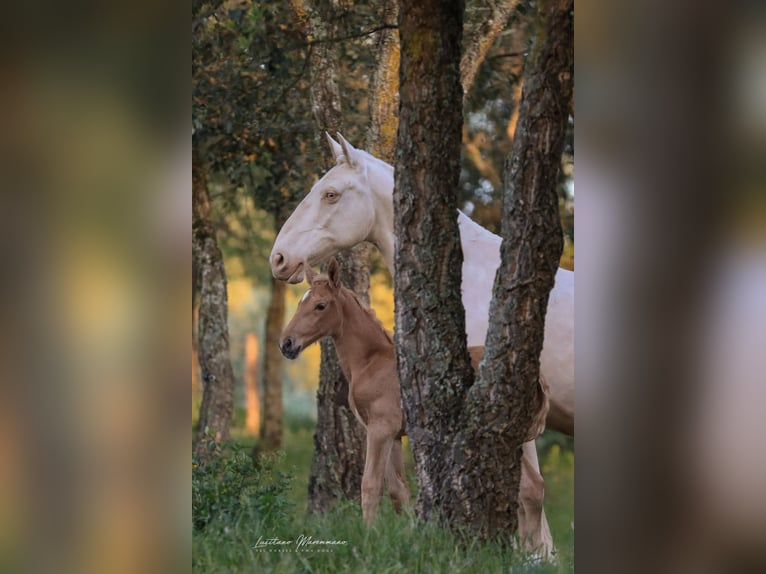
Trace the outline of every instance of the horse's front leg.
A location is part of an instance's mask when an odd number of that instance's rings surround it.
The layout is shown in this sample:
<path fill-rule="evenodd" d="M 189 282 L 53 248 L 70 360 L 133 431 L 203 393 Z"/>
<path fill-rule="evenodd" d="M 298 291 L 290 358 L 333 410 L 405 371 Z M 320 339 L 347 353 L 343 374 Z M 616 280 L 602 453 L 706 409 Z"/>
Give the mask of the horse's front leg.
<path fill-rule="evenodd" d="M 362 480 L 361 497 L 363 516 L 365 522 L 369 527 L 374 520 L 382 494 L 385 472 L 393 441 L 389 432 L 371 423 L 367 429 L 367 448 L 364 472 Z"/>

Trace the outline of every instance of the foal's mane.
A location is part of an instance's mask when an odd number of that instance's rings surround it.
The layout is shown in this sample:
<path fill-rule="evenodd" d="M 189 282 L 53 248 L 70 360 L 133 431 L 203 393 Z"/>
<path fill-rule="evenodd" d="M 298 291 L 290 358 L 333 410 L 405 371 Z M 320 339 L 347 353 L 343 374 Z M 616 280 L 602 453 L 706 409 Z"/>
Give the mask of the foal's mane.
<path fill-rule="evenodd" d="M 380 330 L 384 335 L 387 341 L 393 345 L 393 340 L 391 335 L 377 316 L 374 310 L 366 305 L 360 300 L 358 295 L 353 291 L 344 286 L 342 289 L 352 296 L 353 299 Z"/>

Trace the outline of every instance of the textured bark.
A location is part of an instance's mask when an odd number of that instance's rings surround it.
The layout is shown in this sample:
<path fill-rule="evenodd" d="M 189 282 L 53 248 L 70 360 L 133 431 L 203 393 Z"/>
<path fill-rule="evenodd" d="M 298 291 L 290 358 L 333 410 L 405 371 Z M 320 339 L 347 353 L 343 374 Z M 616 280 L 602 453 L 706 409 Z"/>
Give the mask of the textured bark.
<path fill-rule="evenodd" d="M 462 91 L 459 68 L 463 11 L 463 1 L 403 0 L 399 4 L 399 27 L 401 47 L 400 106 L 394 198 L 395 233 L 397 238 L 395 261 L 395 296 L 397 361 L 408 428 L 420 488 L 416 508 L 421 519 L 439 518 L 442 508 L 448 507 L 451 494 L 446 478 L 450 467 L 449 437 L 455 436 L 458 419 L 463 407 L 461 398 L 473 377 L 466 346 L 465 315 L 461 299 L 461 276 L 462 258 L 456 214 L 462 119 Z"/>
<path fill-rule="evenodd" d="M 311 46 L 309 56 L 309 70 L 311 81 L 311 98 L 312 112 L 319 129 L 318 137 L 321 141 L 321 145 L 325 145 L 324 130 L 333 134 L 340 128 L 341 118 L 341 101 L 337 78 L 338 61 L 339 55 L 335 42 L 318 42 Z M 289 0 L 297 22 L 309 43 L 318 40 L 326 40 L 333 37 L 336 31 L 337 3 L 330 0 Z"/>
<path fill-rule="evenodd" d="M 557 187 L 573 82 L 573 0 L 550 0 L 539 5 L 536 43 L 529 60 L 512 154 L 506 164 L 502 226 L 501 265 L 495 280 L 487 341 L 478 379 L 467 395 L 464 427 L 453 442 L 455 466 L 451 482 L 455 487 L 455 497 L 447 513 L 453 523 L 464 526 L 481 537 L 506 539 L 517 527 L 517 493 L 520 474 L 521 446 L 532 418 L 539 375 L 539 363 L 548 300 L 563 247 L 563 238 L 558 211 Z"/>
<path fill-rule="evenodd" d="M 222 255 L 217 243 L 214 230 L 209 217 L 210 208 L 205 171 L 195 141 L 193 148 L 193 258 L 199 277 L 198 341 L 197 346 L 201 375 L 204 386 L 194 449 L 204 460 L 208 455 L 208 440 L 200 440 L 209 435 L 217 442 L 226 442 L 229 437 L 229 429 L 233 414 L 233 375 L 229 354 L 226 277 Z"/>
<path fill-rule="evenodd" d="M 358 500 L 360 496 L 361 480 L 364 467 L 365 432 L 348 407 L 348 383 L 341 371 L 332 340 L 326 339 L 321 342 L 321 361 L 317 402 L 318 412 L 311 472 L 308 488 L 308 510 L 314 513 L 326 512 L 340 499 Z M 325 153 L 325 168 L 332 167 L 332 157 L 324 136 L 325 131 L 334 134 L 341 129 L 341 102 L 337 79 L 338 49 L 332 41 L 313 44 L 310 61 L 312 110 L 317 128 L 317 136 Z M 290 0 L 298 23 L 309 41 L 330 38 L 335 34 L 337 17 L 335 4 L 327 0 Z M 368 299 L 369 279 L 368 267 L 369 247 L 361 245 L 338 257 L 344 284 L 361 295 L 364 299 Z"/>
<path fill-rule="evenodd" d="M 260 402 L 257 378 L 258 352 L 258 340 L 255 333 L 250 332 L 246 334 L 245 351 L 244 386 L 245 390 L 246 406 L 246 429 L 253 434 L 258 434 L 260 429 Z"/>
<path fill-rule="evenodd" d="M 268 307 L 265 334 L 264 373 L 264 417 L 261 435 L 265 448 L 277 448 L 281 446 L 283 422 L 282 377 L 281 369 L 282 365 L 282 357 L 278 343 L 280 335 L 284 325 L 286 284 L 272 277 L 271 282 L 271 299 Z"/>
<path fill-rule="evenodd" d="M 376 67 L 371 80 L 369 93 L 370 121 L 367 134 L 367 151 L 386 162 L 393 163 L 398 124 L 400 47 L 397 29 L 384 29 L 379 34 L 376 58 Z M 396 22 L 398 15 L 398 7 L 397 0 L 384 0 L 383 12 L 384 24 L 391 24 Z"/>
<path fill-rule="evenodd" d="M 519 0 L 504 0 L 496 3 L 490 2 L 491 14 L 488 18 L 484 20 L 468 43 L 460 63 L 461 78 L 463 90 L 463 98 L 465 99 L 472 85 L 477 72 L 487 53 L 497 36 L 506 26 L 510 17 L 517 7 Z"/>

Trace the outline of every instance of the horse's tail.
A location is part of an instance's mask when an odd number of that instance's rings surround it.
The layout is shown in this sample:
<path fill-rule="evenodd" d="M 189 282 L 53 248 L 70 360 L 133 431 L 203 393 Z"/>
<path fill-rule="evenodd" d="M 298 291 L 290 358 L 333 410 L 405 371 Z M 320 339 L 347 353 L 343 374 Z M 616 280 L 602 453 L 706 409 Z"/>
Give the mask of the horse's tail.
<path fill-rule="evenodd" d="M 533 440 L 545 430 L 546 420 L 550 407 L 550 388 L 541 373 L 538 380 L 538 384 L 535 402 L 535 413 L 527 435 L 524 442 Z"/>

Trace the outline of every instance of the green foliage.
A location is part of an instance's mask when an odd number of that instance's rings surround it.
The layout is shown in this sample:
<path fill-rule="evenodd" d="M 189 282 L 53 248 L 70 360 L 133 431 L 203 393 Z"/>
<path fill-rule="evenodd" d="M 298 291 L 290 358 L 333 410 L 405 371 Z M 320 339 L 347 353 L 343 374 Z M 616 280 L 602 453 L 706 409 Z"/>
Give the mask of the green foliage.
<path fill-rule="evenodd" d="M 232 443 L 221 446 L 211 441 L 213 455 L 208 463 L 203 463 L 195 454 L 192 459 L 192 518 L 194 531 L 201 531 L 213 523 L 223 525 L 238 520 L 245 512 L 250 516 L 258 516 L 262 521 L 284 520 L 291 507 L 286 495 L 289 485 L 289 475 L 276 470 L 274 461 L 260 454 L 255 461 L 245 447 Z"/>
<path fill-rule="evenodd" d="M 361 572 L 378 573 L 389 572 L 436 573 L 440 572 L 529 573 L 573 573 L 573 453 L 555 444 L 540 458 L 546 482 L 546 511 L 558 552 L 558 564 L 539 564 L 522 553 L 490 543 L 466 542 L 438 525 L 421 523 L 412 516 L 395 514 L 388 500 L 383 501 L 381 512 L 372 530 L 365 527 L 358 504 L 341 503 L 325 516 L 305 516 L 305 496 L 311 459 L 311 432 L 304 429 L 293 431 L 286 429 L 284 442 L 286 457 L 278 461 L 276 467 L 290 472 L 291 489 L 288 494 L 296 500 L 295 512 L 273 516 L 269 521 L 253 507 L 246 508 L 233 519 L 225 521 L 226 528 L 208 528 L 193 534 L 193 571 L 201 573 L 227 573 Z M 285 552 L 263 552 L 253 548 L 259 537 L 293 540 L 301 535 L 326 540 L 343 540 L 349 543 L 327 552 L 299 552 L 292 546 Z"/>

